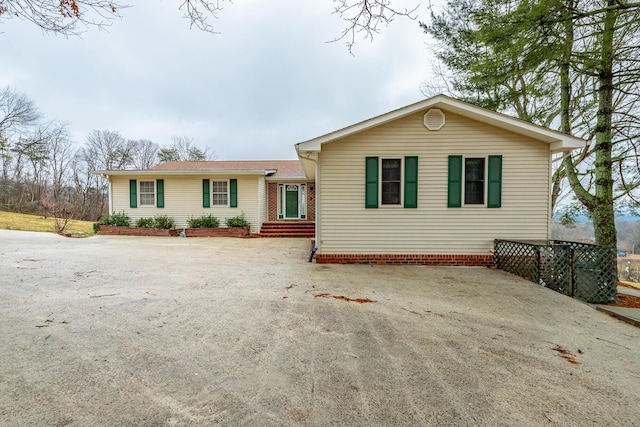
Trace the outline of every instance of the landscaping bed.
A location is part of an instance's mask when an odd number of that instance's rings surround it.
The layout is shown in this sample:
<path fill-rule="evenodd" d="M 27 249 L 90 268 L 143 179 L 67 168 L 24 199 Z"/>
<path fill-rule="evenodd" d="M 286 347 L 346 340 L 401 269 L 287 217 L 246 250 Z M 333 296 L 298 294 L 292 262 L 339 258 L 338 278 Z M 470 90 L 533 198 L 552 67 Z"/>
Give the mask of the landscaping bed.
<path fill-rule="evenodd" d="M 121 235 L 144 236 L 156 236 L 175 237 L 179 235 L 182 230 L 178 229 L 161 229 L 138 227 L 110 226 L 101 225 L 99 230 L 101 235 Z M 250 226 L 245 227 L 206 228 L 184 228 L 185 237 L 245 237 L 250 236 Z"/>
<path fill-rule="evenodd" d="M 623 293 L 618 292 L 616 302 L 607 305 L 618 307 L 629 308 L 640 308 L 640 297 Z M 630 289 L 638 289 L 631 286 L 626 286 L 618 281 L 618 288 L 622 287 L 626 287 Z"/>
<path fill-rule="evenodd" d="M 111 226 L 100 225 L 99 229 L 100 235 L 122 235 L 145 236 L 157 236 L 174 237 L 178 235 L 179 231 L 175 229 L 161 229 L 137 227 Z"/>
<path fill-rule="evenodd" d="M 185 228 L 185 237 L 243 237 L 250 236 L 250 227 L 249 226 L 245 227 L 237 227 L 215 228 Z"/>

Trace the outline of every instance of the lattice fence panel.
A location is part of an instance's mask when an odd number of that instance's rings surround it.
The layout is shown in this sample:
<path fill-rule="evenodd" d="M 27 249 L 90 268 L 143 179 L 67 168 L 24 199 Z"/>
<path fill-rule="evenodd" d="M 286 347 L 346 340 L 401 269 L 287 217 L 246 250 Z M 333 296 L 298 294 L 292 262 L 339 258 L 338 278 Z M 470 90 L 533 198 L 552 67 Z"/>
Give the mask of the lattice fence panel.
<path fill-rule="evenodd" d="M 538 266 L 539 260 L 539 252 L 536 246 L 522 243 L 502 240 L 496 240 L 494 248 L 494 265 L 499 269 L 517 275 L 533 282 L 538 283 L 539 279 L 539 270 Z"/>
<path fill-rule="evenodd" d="M 566 295 L 571 295 L 571 282 L 572 278 L 571 271 L 571 250 L 568 246 L 554 245 L 543 246 L 539 246 L 540 254 L 540 277 L 539 284 Z"/>
<path fill-rule="evenodd" d="M 497 268 L 517 275 L 546 287 L 589 303 L 607 303 L 615 301 L 617 293 L 617 269 L 615 248 L 565 241 L 552 241 L 541 243 L 496 240 L 494 247 L 494 263 Z"/>
<path fill-rule="evenodd" d="M 617 265 L 615 249 L 604 247 L 592 246 L 594 247 L 579 247 L 574 250 L 574 297 L 589 303 L 599 304 L 615 302 L 617 294 Z"/>

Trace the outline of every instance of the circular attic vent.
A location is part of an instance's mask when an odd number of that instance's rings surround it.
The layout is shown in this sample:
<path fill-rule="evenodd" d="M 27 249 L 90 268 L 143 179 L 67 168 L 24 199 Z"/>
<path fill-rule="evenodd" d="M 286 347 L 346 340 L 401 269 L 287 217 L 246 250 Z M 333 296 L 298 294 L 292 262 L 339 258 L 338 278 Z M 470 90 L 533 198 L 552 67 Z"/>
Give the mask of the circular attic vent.
<path fill-rule="evenodd" d="M 435 131 L 440 130 L 444 126 L 445 122 L 445 116 L 443 112 L 439 109 L 434 108 L 429 110 L 425 113 L 423 122 L 425 127 L 430 130 Z"/>

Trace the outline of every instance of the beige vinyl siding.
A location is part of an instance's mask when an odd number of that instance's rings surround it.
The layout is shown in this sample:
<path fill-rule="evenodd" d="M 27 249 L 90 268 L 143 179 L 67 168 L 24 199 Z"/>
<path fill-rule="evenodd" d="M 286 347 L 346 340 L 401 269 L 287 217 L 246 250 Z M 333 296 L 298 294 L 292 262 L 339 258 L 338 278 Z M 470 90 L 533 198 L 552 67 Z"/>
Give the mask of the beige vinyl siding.
<path fill-rule="evenodd" d="M 444 111 L 446 115 L 446 124 L 440 131 L 429 131 L 422 124 L 423 112 L 406 117 L 382 126 L 322 146 L 319 172 L 321 183 L 319 190 L 318 216 L 321 226 L 319 241 L 319 253 L 330 254 L 488 254 L 495 238 L 514 239 L 544 239 L 548 238 L 549 222 L 550 154 L 549 145 Z M 482 206 L 447 207 L 448 171 L 448 155 L 461 155 L 469 157 L 503 156 L 502 184 L 502 208 L 492 209 Z M 365 160 L 367 156 L 395 158 L 407 156 L 418 156 L 418 209 L 406 209 L 401 206 L 381 206 L 376 209 L 365 209 Z"/>
<path fill-rule="evenodd" d="M 146 176 L 142 177 L 130 176 L 111 176 L 113 199 L 113 212 L 125 212 L 131 219 L 132 226 L 140 217 L 153 217 L 157 215 L 166 215 L 175 219 L 177 229 L 187 227 L 188 218 L 211 214 L 219 220 L 221 227 L 226 227 L 225 222 L 226 218 L 238 216 L 244 213 L 245 218 L 251 223 L 252 232 L 258 232 L 260 227 L 258 208 L 258 197 L 259 186 L 258 182 L 261 177 L 253 176 L 224 177 L 219 176 Z M 202 179 L 224 180 L 236 177 L 238 185 L 238 208 L 215 206 L 208 208 L 202 208 Z M 164 179 L 164 208 L 159 208 L 148 206 L 129 207 L 129 179 L 146 180 Z"/>

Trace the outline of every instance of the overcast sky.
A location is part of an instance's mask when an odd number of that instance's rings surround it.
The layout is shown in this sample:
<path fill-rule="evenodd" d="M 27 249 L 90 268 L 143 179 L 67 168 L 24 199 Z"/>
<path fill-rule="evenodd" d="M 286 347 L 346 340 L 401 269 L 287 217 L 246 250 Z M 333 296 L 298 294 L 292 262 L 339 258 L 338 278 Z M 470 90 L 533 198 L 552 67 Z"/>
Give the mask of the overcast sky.
<path fill-rule="evenodd" d="M 113 130 L 130 139 L 149 139 L 161 145 L 169 144 L 171 135 L 188 136 L 199 146 L 210 146 L 221 160 L 266 159 L 295 159 L 294 144 L 335 130 L 422 99 L 421 84 L 430 78 L 432 59 L 426 38 L 416 21 L 398 18 L 371 41 L 358 39 L 352 56 L 342 42 L 326 43 L 339 35 L 345 24 L 332 11 L 332 0 L 238 0 L 225 8 L 214 23 L 220 34 L 213 35 L 189 28 L 189 23 L 176 8 L 179 2 L 152 0 L 123 11 L 121 18 L 105 31 L 90 29 L 80 37 L 67 38 L 44 34 L 33 24 L 17 20 L 4 21 L 0 26 L 0 86 L 12 86 L 32 99 L 46 118 L 67 122 L 74 141 L 81 144 L 91 130 Z M 420 20 L 428 17 L 427 2 L 423 1 L 417 13 Z M 399 0 L 398 5 L 419 3 Z"/>

